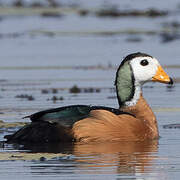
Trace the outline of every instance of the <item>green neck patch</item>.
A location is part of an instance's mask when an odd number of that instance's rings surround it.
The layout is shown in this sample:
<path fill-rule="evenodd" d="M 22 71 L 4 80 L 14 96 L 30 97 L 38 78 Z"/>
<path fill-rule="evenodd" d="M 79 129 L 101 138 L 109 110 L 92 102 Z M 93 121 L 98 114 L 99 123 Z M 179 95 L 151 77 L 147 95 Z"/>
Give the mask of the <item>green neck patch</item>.
<path fill-rule="evenodd" d="M 126 101 L 129 101 L 133 98 L 135 89 L 134 84 L 134 78 L 132 72 L 131 66 L 130 66 L 128 61 L 121 66 L 119 68 L 116 74 L 116 80 L 115 82 L 117 95 L 120 107 L 122 104 L 123 106 Z"/>

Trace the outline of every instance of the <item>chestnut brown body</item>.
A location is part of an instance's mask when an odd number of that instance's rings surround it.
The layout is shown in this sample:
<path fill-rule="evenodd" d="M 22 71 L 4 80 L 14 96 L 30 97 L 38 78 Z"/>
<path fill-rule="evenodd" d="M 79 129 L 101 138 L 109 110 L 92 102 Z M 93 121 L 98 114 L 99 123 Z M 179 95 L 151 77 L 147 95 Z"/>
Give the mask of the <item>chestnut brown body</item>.
<path fill-rule="evenodd" d="M 135 106 L 129 107 L 122 109 L 123 111 L 131 113 L 133 115 L 124 114 L 120 115 L 116 115 L 108 111 L 104 110 L 94 110 L 90 112 L 90 117 L 86 118 L 75 123 L 72 129 L 73 136 L 76 141 L 86 142 L 95 141 L 142 141 L 150 139 L 157 139 L 159 136 L 156 118 L 154 114 L 149 106 L 143 97 L 141 96 L 138 102 Z"/>

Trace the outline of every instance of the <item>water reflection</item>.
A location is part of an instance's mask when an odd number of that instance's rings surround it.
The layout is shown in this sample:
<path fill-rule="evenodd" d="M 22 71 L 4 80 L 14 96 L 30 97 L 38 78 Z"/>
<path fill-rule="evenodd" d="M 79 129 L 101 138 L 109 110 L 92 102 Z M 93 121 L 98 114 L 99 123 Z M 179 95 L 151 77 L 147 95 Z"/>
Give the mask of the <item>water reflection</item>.
<path fill-rule="evenodd" d="M 53 144 L 35 145 L 30 144 L 22 145 L 13 145 L 13 148 L 21 150 L 29 150 L 34 153 L 39 152 L 64 153 L 72 155 L 73 159 L 68 159 L 66 163 L 68 162 L 68 166 L 66 166 L 67 172 L 69 166 L 71 167 L 69 170 L 76 174 L 78 173 L 81 174 L 110 174 L 129 175 L 134 176 L 138 173 L 151 173 L 154 161 L 157 157 L 158 145 L 158 141 L 148 141 L 146 142 L 121 142 L 92 144 L 88 144 L 74 143 L 76 144 L 68 143 Z M 61 173 L 62 167 L 62 163 L 66 164 L 62 159 L 57 157 L 57 159 L 54 159 L 57 166 L 59 165 L 59 170 L 55 169 L 57 174 Z M 54 164 L 50 161 L 45 163 L 47 169 L 47 163 Z M 74 168 L 72 169 L 72 163 Z"/>
<path fill-rule="evenodd" d="M 158 142 L 156 141 L 152 141 L 150 142 L 126 142 L 122 143 L 116 142 L 118 143 L 90 144 L 76 144 L 74 147 L 74 152 L 72 153 L 78 157 L 77 161 L 82 163 L 86 163 L 87 168 L 88 167 L 102 167 L 113 166 L 117 167 L 117 172 L 115 173 L 136 173 L 137 171 L 143 173 L 147 170 L 150 170 L 149 166 L 152 166 L 153 160 L 156 159 L 156 153 L 158 149 Z"/>

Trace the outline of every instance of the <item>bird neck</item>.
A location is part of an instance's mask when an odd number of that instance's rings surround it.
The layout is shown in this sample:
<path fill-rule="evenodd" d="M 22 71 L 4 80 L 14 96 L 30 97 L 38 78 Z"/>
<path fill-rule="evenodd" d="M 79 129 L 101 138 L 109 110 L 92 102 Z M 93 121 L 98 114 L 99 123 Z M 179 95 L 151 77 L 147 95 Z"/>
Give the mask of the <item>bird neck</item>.
<path fill-rule="evenodd" d="M 115 83 L 116 87 L 116 91 L 119 104 L 120 107 L 128 106 L 128 107 L 136 105 L 140 97 L 141 92 L 141 84 L 137 83 L 134 77 L 132 69 L 129 63 L 126 63 L 124 64 L 118 68 L 118 70 L 116 74 L 116 79 Z"/>
<path fill-rule="evenodd" d="M 140 98 L 140 96 L 142 93 L 141 86 L 139 85 L 133 85 L 133 89 L 132 93 L 131 98 L 130 98 L 123 103 L 123 106 L 128 107 L 135 106 Z"/>

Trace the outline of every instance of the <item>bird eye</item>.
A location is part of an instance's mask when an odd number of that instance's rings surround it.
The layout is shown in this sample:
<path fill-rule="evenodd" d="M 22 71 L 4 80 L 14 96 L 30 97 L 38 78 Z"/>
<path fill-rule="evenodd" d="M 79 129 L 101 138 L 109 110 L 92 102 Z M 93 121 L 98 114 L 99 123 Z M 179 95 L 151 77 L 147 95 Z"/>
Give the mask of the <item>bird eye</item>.
<path fill-rule="evenodd" d="M 143 60 L 139 63 L 143 66 L 145 66 L 149 64 L 148 60 L 145 59 Z"/>

